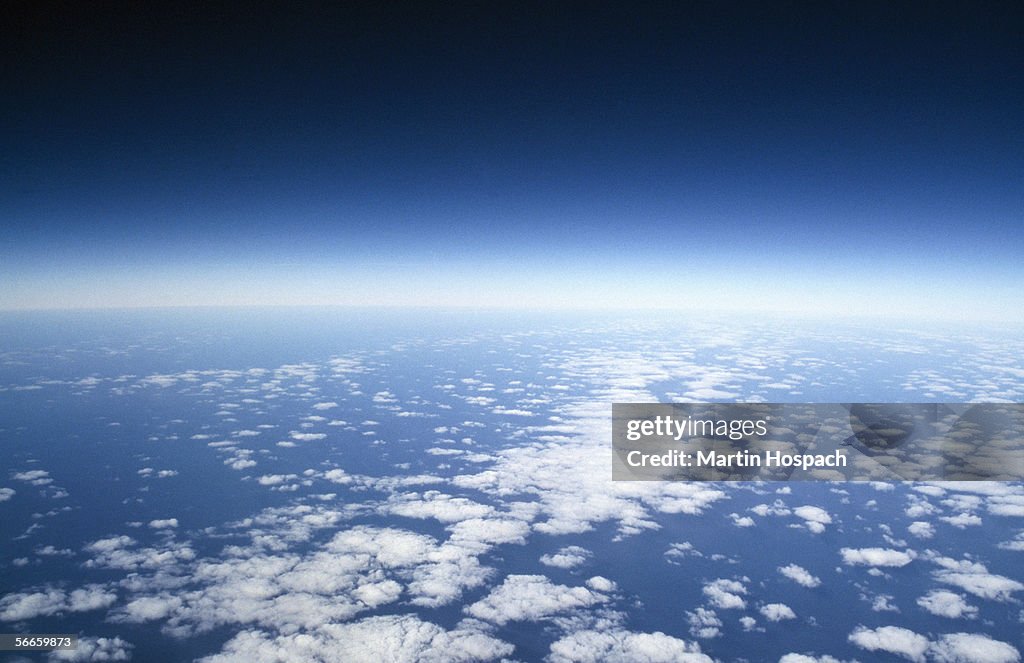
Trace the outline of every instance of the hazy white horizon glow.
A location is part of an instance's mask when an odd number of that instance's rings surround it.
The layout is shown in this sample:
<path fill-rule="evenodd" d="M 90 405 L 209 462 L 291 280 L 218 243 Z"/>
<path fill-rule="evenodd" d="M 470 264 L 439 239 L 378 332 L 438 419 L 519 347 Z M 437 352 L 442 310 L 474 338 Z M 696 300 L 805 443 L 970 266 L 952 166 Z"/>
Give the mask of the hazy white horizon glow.
<path fill-rule="evenodd" d="M 762 265 L 667 264 L 655 265 L 527 261 L 347 262 L 190 265 L 141 268 L 133 265 L 64 267 L 2 275 L 7 285 L 0 293 L 0 310 L 226 306 L 357 306 L 590 310 L 676 310 L 774 312 L 807 315 L 918 317 L 956 321 L 1020 321 L 1024 295 L 1007 280 L 1005 287 L 993 287 L 994 279 L 971 278 L 970 274 L 929 275 L 877 269 L 854 272 L 796 265 L 783 270 Z"/>

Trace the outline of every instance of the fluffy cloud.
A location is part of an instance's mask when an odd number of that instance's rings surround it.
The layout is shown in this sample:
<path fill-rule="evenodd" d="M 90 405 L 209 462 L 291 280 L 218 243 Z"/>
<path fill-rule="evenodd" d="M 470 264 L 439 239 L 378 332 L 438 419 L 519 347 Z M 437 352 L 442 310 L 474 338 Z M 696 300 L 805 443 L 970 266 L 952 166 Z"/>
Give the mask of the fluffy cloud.
<path fill-rule="evenodd" d="M 569 546 L 561 549 L 556 554 L 546 554 L 541 556 L 540 561 L 543 565 L 566 569 L 575 567 L 584 563 L 591 557 L 591 553 L 587 549 L 577 546 Z"/>
<path fill-rule="evenodd" d="M 796 615 L 790 607 L 781 603 L 773 603 L 762 606 L 759 610 L 764 617 L 770 621 L 775 622 L 791 619 L 795 619 Z"/>
<path fill-rule="evenodd" d="M 67 612 L 85 612 L 108 607 L 116 601 L 117 594 L 100 585 L 90 585 L 69 592 L 51 587 L 44 588 L 37 591 L 7 594 L 0 598 L 0 621 L 14 622 Z"/>
<path fill-rule="evenodd" d="M 817 587 L 821 585 L 821 580 L 799 565 L 794 564 L 790 564 L 783 567 L 779 567 L 778 571 L 784 576 L 805 587 L 812 588 Z"/>
<path fill-rule="evenodd" d="M 780 500 L 776 500 L 772 505 L 764 504 L 760 504 L 750 508 L 749 510 L 762 517 L 770 515 L 775 516 L 788 516 L 793 512 Z"/>
<path fill-rule="evenodd" d="M 983 573 L 964 573 L 949 571 L 942 571 L 935 574 L 936 579 L 944 583 L 953 585 L 982 598 L 1001 601 L 1009 601 L 1013 592 L 1024 589 L 1024 585 L 1014 580 L 1000 575 Z"/>
<path fill-rule="evenodd" d="M 131 660 L 133 645 L 119 637 L 109 638 L 101 637 L 97 638 L 89 637 L 80 637 L 78 641 L 77 648 L 73 650 L 59 650 L 52 652 L 48 655 L 48 660 L 52 662 L 60 661 L 75 662 L 82 662 L 127 661 Z"/>
<path fill-rule="evenodd" d="M 935 533 L 935 529 L 933 525 L 924 521 L 916 521 L 907 527 L 908 531 L 914 536 L 923 539 L 929 539 L 933 537 Z"/>
<path fill-rule="evenodd" d="M 163 621 L 164 632 L 181 637 L 227 625 L 259 625 L 286 636 L 321 624 L 350 619 L 363 611 L 398 601 L 404 595 L 415 605 L 436 606 L 456 600 L 464 589 L 481 585 L 491 572 L 480 564 L 477 555 L 491 545 L 481 541 L 489 532 L 479 526 L 457 534 L 444 544 L 429 536 L 393 528 L 353 527 L 339 532 L 324 543 L 300 555 L 288 550 L 288 541 L 307 541 L 315 530 L 337 526 L 338 518 L 332 512 L 299 506 L 271 511 L 244 522 L 255 544 L 248 548 L 229 546 L 220 559 L 198 559 L 173 572 L 161 567 L 152 577 L 134 576 L 131 585 L 137 594 L 111 618 L 123 622 Z M 91 549 L 116 566 L 130 568 L 140 552 L 125 548 L 134 543 L 131 539 L 117 537 L 93 543 Z M 500 526 L 490 533 L 504 538 L 523 531 Z M 159 589 L 173 585 L 173 595 Z M 283 528 L 273 534 L 262 527 Z"/>
<path fill-rule="evenodd" d="M 701 557 L 704 555 L 689 542 L 683 542 L 681 543 L 672 543 L 664 554 L 668 562 L 675 565 L 681 564 L 677 560 L 689 557 Z"/>
<path fill-rule="evenodd" d="M 39 486 L 51 484 L 54 481 L 49 476 L 49 472 L 44 470 L 30 470 L 28 471 L 20 472 L 13 474 L 13 479 L 30 483 L 30 484 Z"/>
<path fill-rule="evenodd" d="M 820 533 L 825 530 L 825 526 L 832 523 L 832 519 L 829 513 L 820 507 L 805 505 L 794 509 L 793 513 L 805 521 L 805 527 L 813 533 Z"/>
<path fill-rule="evenodd" d="M 146 596 L 130 601 L 111 616 L 113 622 L 140 623 L 164 619 L 172 613 L 182 605 L 182 600 L 176 596 L 168 594 L 162 594 L 155 596 Z"/>
<path fill-rule="evenodd" d="M 195 552 L 186 544 L 169 541 L 157 547 L 136 548 L 136 541 L 129 536 L 122 535 L 93 541 L 82 549 L 93 557 L 85 562 L 86 568 L 106 568 L 127 570 L 152 569 L 172 570 L 176 565 L 192 561 L 195 557 Z"/>
<path fill-rule="evenodd" d="M 614 591 L 618 588 L 616 583 L 602 576 L 593 576 L 586 581 L 586 585 L 595 591 L 609 593 Z"/>
<path fill-rule="evenodd" d="M 1024 531 L 1017 534 L 1012 540 L 998 543 L 1000 549 L 1016 551 L 1019 552 L 1024 551 Z"/>
<path fill-rule="evenodd" d="M 960 529 L 963 529 L 969 526 L 978 526 L 982 524 L 982 519 L 975 514 L 967 513 L 961 513 L 954 516 L 945 516 L 938 518 L 941 520 L 951 525 Z"/>
<path fill-rule="evenodd" d="M 423 494 L 412 493 L 395 496 L 380 508 L 382 512 L 405 517 L 421 519 L 432 518 L 444 523 L 450 523 L 487 516 L 494 512 L 494 508 L 462 497 L 454 497 L 435 491 L 428 491 Z"/>
<path fill-rule="evenodd" d="M 725 579 L 718 579 L 704 586 L 703 592 L 713 606 L 722 609 L 741 609 L 746 607 L 746 602 L 741 595 L 747 592 L 745 587 L 740 581 Z"/>
<path fill-rule="evenodd" d="M 900 551 L 892 549 L 876 548 L 862 548 L 858 549 L 848 548 L 843 548 L 839 551 L 846 565 L 864 565 L 876 567 L 902 567 L 908 564 L 916 558 L 916 553 L 912 550 Z"/>
<path fill-rule="evenodd" d="M 926 637 L 905 628 L 893 626 L 887 626 L 871 629 L 860 626 L 847 637 L 849 641 L 859 647 L 873 652 L 878 651 L 883 651 L 901 656 L 917 663 L 923 663 L 930 643 Z"/>
<path fill-rule="evenodd" d="M 730 517 L 732 520 L 734 525 L 738 527 L 751 527 L 755 525 L 755 521 L 748 516 L 741 516 L 736 513 L 731 513 Z"/>
<path fill-rule="evenodd" d="M 251 663 L 263 661 L 300 661 L 312 663 L 341 663 L 349 661 L 387 661 L 391 663 L 458 663 L 474 661 L 490 661 L 511 655 L 513 646 L 478 630 L 462 627 L 446 630 L 435 624 L 424 621 L 413 615 L 374 616 L 351 623 L 318 625 L 308 633 L 275 636 L 260 631 L 248 630 L 240 632 L 225 644 L 223 651 L 216 655 L 202 659 L 203 663 Z"/>
<path fill-rule="evenodd" d="M 1014 517 L 1020 517 L 1024 516 L 1024 495 L 997 495 L 989 498 L 987 502 L 987 509 L 992 515 Z"/>
<path fill-rule="evenodd" d="M 918 598 L 917 604 L 932 614 L 950 618 L 960 618 L 964 617 L 973 618 L 978 612 L 977 608 L 966 603 L 963 596 L 946 590 L 934 590 L 922 597 Z"/>
<path fill-rule="evenodd" d="M 933 556 L 931 560 L 942 568 L 932 574 L 940 582 L 958 587 L 969 593 L 982 598 L 999 601 L 1008 601 L 1012 599 L 1012 593 L 1024 589 L 1024 584 L 1010 578 L 1001 575 L 990 573 L 984 565 L 968 560 L 958 561 L 947 557 Z"/>
<path fill-rule="evenodd" d="M 933 659 L 938 663 L 1016 663 L 1021 660 L 1019 651 L 1013 646 L 1007 643 L 993 639 L 983 634 L 954 633 L 945 635 L 931 645 L 929 652 Z"/>
<path fill-rule="evenodd" d="M 722 622 L 718 617 L 716 611 L 705 608 L 699 607 L 691 612 L 687 612 L 687 616 L 690 627 L 689 631 L 692 636 L 702 639 L 708 639 L 717 637 L 721 635 L 721 630 Z"/>
<path fill-rule="evenodd" d="M 451 533 L 449 542 L 455 545 L 483 553 L 493 545 L 510 543 L 519 544 L 525 544 L 530 530 L 528 523 L 521 519 L 502 517 L 491 517 L 487 518 L 471 518 L 454 523 L 445 528 Z"/>
<path fill-rule="evenodd" d="M 316 441 L 325 439 L 327 435 L 323 433 L 311 433 L 292 431 L 289 436 L 294 440 L 299 441 Z"/>
<path fill-rule="evenodd" d="M 601 593 L 582 587 L 572 587 L 554 584 L 546 576 L 534 575 L 509 575 L 501 585 L 495 588 L 485 597 L 465 608 L 465 612 L 474 617 L 499 624 L 504 624 L 511 621 L 537 621 L 567 611 L 588 607 L 608 601 L 608 597 Z"/>
<path fill-rule="evenodd" d="M 478 473 L 459 475 L 452 480 L 457 487 L 481 491 L 500 499 L 516 495 L 529 495 L 539 506 L 538 518 L 532 528 L 545 534 L 558 535 L 590 531 L 598 522 L 617 521 L 622 537 L 660 527 L 652 518 L 652 512 L 699 515 L 711 504 L 726 497 L 725 491 L 711 485 L 689 482 L 608 482 L 605 472 L 610 465 L 612 450 L 603 442 L 607 423 L 606 403 L 600 398 L 573 403 L 565 407 L 561 418 L 565 423 L 531 428 L 541 441 L 500 450 L 490 468 Z M 606 374 L 594 377 L 604 380 L 613 379 L 623 368 L 608 364 L 608 359 L 594 358 L 602 365 L 594 367 L 596 374 L 605 369 Z M 647 394 L 635 393 L 628 396 L 623 394 L 608 394 L 608 399 L 619 398 L 641 401 L 652 400 Z"/>
<path fill-rule="evenodd" d="M 660 632 L 650 633 L 636 633 L 623 630 L 597 630 L 576 631 L 552 643 L 548 662 L 553 663 L 713 663 L 713 659 L 702 653 L 697 643 L 689 643 Z"/>

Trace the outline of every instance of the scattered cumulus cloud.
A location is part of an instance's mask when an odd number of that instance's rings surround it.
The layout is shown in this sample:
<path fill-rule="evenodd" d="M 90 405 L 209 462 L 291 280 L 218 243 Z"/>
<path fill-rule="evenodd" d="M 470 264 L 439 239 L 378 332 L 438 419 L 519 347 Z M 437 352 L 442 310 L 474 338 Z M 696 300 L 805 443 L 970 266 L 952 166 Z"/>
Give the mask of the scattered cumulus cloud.
<path fill-rule="evenodd" d="M 540 561 L 543 565 L 566 569 L 572 568 L 584 564 L 593 554 L 586 549 L 579 546 L 569 546 L 561 549 L 556 553 L 542 555 Z"/>
<path fill-rule="evenodd" d="M 843 548 L 839 551 L 846 565 L 863 565 L 875 567 L 902 567 L 913 561 L 916 557 L 916 553 L 912 550 L 901 551 L 893 549 L 873 547 L 869 548 Z"/>
<path fill-rule="evenodd" d="M 848 636 L 848 640 L 855 645 L 870 652 L 885 652 L 900 656 L 916 663 L 924 663 L 926 653 L 930 644 L 928 638 L 908 629 L 895 626 L 887 626 L 871 629 L 860 625 Z"/>
<path fill-rule="evenodd" d="M 796 615 L 790 607 L 782 603 L 770 603 L 761 607 L 759 611 L 768 621 L 775 622 L 792 619 L 796 619 Z"/>
<path fill-rule="evenodd" d="M 784 576 L 805 587 L 812 588 L 817 587 L 821 585 L 821 580 L 799 565 L 794 564 L 790 564 L 777 569 Z"/>
<path fill-rule="evenodd" d="M 960 618 L 972 618 L 977 615 L 977 608 L 968 604 L 962 595 L 946 590 L 933 590 L 926 595 L 917 599 L 917 604 L 931 614 L 955 619 Z"/>
<path fill-rule="evenodd" d="M 714 607 L 722 609 L 742 609 L 746 607 L 746 602 L 742 595 L 746 595 L 747 589 L 741 581 L 727 579 L 718 579 L 704 586 L 703 593 Z"/>
<path fill-rule="evenodd" d="M 546 576 L 534 575 L 510 575 L 486 596 L 466 608 L 465 612 L 471 616 L 498 624 L 505 624 L 511 621 L 537 621 L 567 611 L 589 607 L 608 601 L 608 596 L 584 587 L 570 587 L 552 583 Z"/>
<path fill-rule="evenodd" d="M 659 632 L 651 633 L 637 633 L 619 629 L 606 630 L 586 630 L 574 632 L 559 639 L 552 644 L 548 658 L 549 663 L 713 663 L 713 659 L 702 653 L 699 646 Z"/>

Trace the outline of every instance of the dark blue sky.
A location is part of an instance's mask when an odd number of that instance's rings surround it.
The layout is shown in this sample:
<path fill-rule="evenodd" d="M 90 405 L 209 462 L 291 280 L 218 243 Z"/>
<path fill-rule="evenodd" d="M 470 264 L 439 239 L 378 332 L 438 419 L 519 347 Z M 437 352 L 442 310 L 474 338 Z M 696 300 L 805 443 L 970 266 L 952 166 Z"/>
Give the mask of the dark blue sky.
<path fill-rule="evenodd" d="M 255 14 L 249 9 L 59 8 L 30 6 L 4 29 L 0 276 L 14 286 L 0 296 L 1 307 L 218 303 L 403 303 L 489 305 L 702 305 L 818 310 L 937 312 L 949 301 L 991 316 L 1022 304 L 1019 258 L 1024 252 L 1024 12 L 1019 4 L 708 3 L 546 3 L 353 6 Z"/>

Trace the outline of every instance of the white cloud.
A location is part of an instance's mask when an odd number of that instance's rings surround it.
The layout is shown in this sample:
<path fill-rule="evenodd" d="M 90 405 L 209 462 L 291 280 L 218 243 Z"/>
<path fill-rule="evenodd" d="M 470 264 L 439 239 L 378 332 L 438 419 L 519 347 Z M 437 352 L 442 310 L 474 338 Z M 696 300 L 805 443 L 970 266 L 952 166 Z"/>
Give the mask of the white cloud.
<path fill-rule="evenodd" d="M 870 651 L 884 651 L 901 656 L 917 663 L 923 663 L 930 643 L 926 637 L 905 628 L 893 626 L 887 626 L 871 629 L 859 625 L 848 637 L 848 640 L 857 646 Z"/>
<path fill-rule="evenodd" d="M 312 407 L 314 410 L 323 411 L 335 408 L 339 406 L 337 402 L 329 401 L 331 402 L 320 402 L 313 405 Z"/>
<path fill-rule="evenodd" d="M 116 601 L 117 594 L 100 585 L 88 585 L 82 588 L 73 590 L 69 593 L 57 588 L 47 587 L 37 591 L 6 594 L 0 600 L 0 621 L 14 622 L 67 612 L 85 612 L 108 607 Z"/>
<path fill-rule="evenodd" d="M 700 652 L 700 647 L 695 643 L 689 643 L 660 632 L 650 633 L 636 633 L 618 629 L 608 630 L 590 630 L 578 631 L 565 636 L 553 643 L 548 658 L 549 663 L 713 663 L 713 659 Z"/>
<path fill-rule="evenodd" d="M 123 621 L 162 619 L 166 633 L 181 637 L 231 624 L 260 625 L 285 635 L 326 623 L 350 619 L 362 611 L 395 602 L 405 594 L 413 604 L 435 606 L 456 600 L 464 589 L 481 585 L 490 573 L 475 557 L 487 546 L 448 542 L 440 544 L 433 537 L 393 528 L 353 527 L 336 533 L 329 541 L 301 555 L 288 551 L 285 540 L 306 541 L 315 529 L 336 527 L 339 516 L 334 512 L 299 506 L 277 509 L 243 523 L 255 541 L 249 549 L 231 545 L 221 559 L 200 559 L 179 572 L 187 587 L 176 587 L 172 600 L 161 588 L 163 569 L 151 578 L 138 577 L 132 582 L 138 593 L 114 618 Z M 108 548 L 107 555 L 132 554 L 123 541 L 113 540 L 95 547 Z M 268 525 L 286 528 L 276 535 L 261 529 Z"/>
<path fill-rule="evenodd" d="M 911 518 L 919 518 L 933 514 L 937 511 L 937 508 L 925 499 L 912 495 L 907 495 L 909 504 L 904 511 L 907 516 Z"/>
<path fill-rule="evenodd" d="M 182 605 L 182 600 L 175 596 L 167 594 L 161 594 L 157 596 L 146 596 L 130 601 L 116 612 L 112 617 L 112 621 L 130 623 L 142 623 L 166 618 Z"/>
<path fill-rule="evenodd" d="M 839 551 L 846 565 L 866 565 L 876 567 L 901 567 L 907 565 L 916 558 L 916 553 L 912 550 L 900 551 L 892 549 L 876 548 L 862 548 L 858 549 L 848 548 L 843 548 Z"/>
<path fill-rule="evenodd" d="M 490 661 L 509 656 L 513 651 L 513 646 L 478 630 L 461 626 L 449 631 L 411 614 L 371 617 L 351 623 L 318 625 L 308 633 L 272 636 L 260 631 L 250 630 L 240 632 L 224 645 L 223 652 L 203 659 L 203 663 L 253 663 L 259 661 L 299 661 L 313 663 L 335 663 L 343 661 L 386 661 L 390 663 L 467 663 L 471 661 Z"/>
<path fill-rule="evenodd" d="M 891 595 L 881 594 L 876 596 L 872 600 L 872 604 L 871 609 L 876 612 L 900 612 L 899 608 L 891 601 L 895 598 Z M 868 600 L 865 595 L 865 600 Z"/>
<path fill-rule="evenodd" d="M 703 607 L 699 607 L 691 612 L 687 611 L 687 616 L 689 623 L 689 631 L 692 636 L 702 639 L 709 639 L 717 637 L 721 635 L 721 630 L 722 622 L 718 617 L 715 611 Z"/>
<path fill-rule="evenodd" d="M 789 653 L 784 655 L 779 659 L 779 663 L 846 663 L 829 655 L 817 656 L 794 653 Z M 848 663 L 856 663 L 856 661 L 852 661 Z"/>
<path fill-rule="evenodd" d="M 403 590 L 402 585 L 395 581 L 391 580 L 385 580 L 380 582 L 368 582 L 357 587 L 352 592 L 353 596 L 368 607 L 373 608 L 397 601 L 401 595 Z"/>
<path fill-rule="evenodd" d="M 528 410 L 516 408 L 506 408 L 501 406 L 497 406 L 491 410 L 495 414 L 501 414 L 511 416 L 531 417 L 537 415 L 533 412 Z"/>
<path fill-rule="evenodd" d="M 926 595 L 917 599 L 917 604 L 933 615 L 951 618 L 972 618 L 977 615 L 978 609 L 966 603 L 963 596 L 946 590 L 933 590 Z"/>
<path fill-rule="evenodd" d="M 1007 601 L 1011 599 L 1012 592 L 1024 589 L 1021 583 L 1006 577 L 994 574 L 982 573 L 964 573 L 949 571 L 940 571 L 935 574 L 936 579 L 944 583 L 956 586 L 970 593 L 982 598 L 1000 601 Z"/>
<path fill-rule="evenodd" d="M 961 513 L 954 516 L 945 516 L 938 518 L 941 520 L 951 525 L 960 529 L 963 529 L 969 526 L 978 526 L 982 524 L 982 519 L 977 515 L 969 513 Z"/>
<path fill-rule="evenodd" d="M 380 508 L 381 512 L 405 517 L 421 519 L 433 518 L 443 523 L 450 523 L 488 516 L 494 512 L 494 508 L 462 497 L 455 497 L 435 491 L 427 491 L 421 495 L 417 493 L 411 493 L 393 496 Z"/>
<path fill-rule="evenodd" d="M 336 468 L 328 471 L 324 473 L 324 478 L 331 482 L 339 484 L 345 484 L 352 483 L 355 478 L 351 475 L 347 474 L 344 470 Z"/>
<path fill-rule="evenodd" d="M 740 581 L 725 579 L 718 579 L 704 586 L 703 592 L 713 606 L 722 609 L 741 609 L 746 607 L 746 603 L 741 595 L 747 592 L 745 587 Z"/>
<path fill-rule="evenodd" d="M 1000 549 L 1015 551 L 1019 552 L 1024 551 L 1024 531 L 1017 533 L 1014 539 L 997 544 Z"/>
<path fill-rule="evenodd" d="M 796 615 L 792 609 L 785 604 L 779 603 L 772 603 L 762 606 L 759 610 L 764 617 L 770 621 L 775 622 L 791 619 L 795 619 Z"/>
<path fill-rule="evenodd" d="M 276 486 L 298 479 L 297 474 L 274 474 L 270 475 L 262 475 L 257 480 L 258 483 L 263 486 Z"/>
<path fill-rule="evenodd" d="M 682 559 L 688 557 L 701 557 L 704 555 L 689 542 L 683 542 L 681 543 L 672 543 L 664 554 L 670 563 L 675 564 L 679 564 L 679 562 L 673 560 Z"/>
<path fill-rule="evenodd" d="M 821 585 L 821 580 L 799 565 L 794 564 L 790 564 L 783 567 L 779 567 L 778 570 L 782 575 L 805 587 L 812 588 L 817 587 Z"/>
<path fill-rule="evenodd" d="M 957 560 L 932 554 L 931 561 L 942 568 L 933 574 L 938 581 L 958 587 L 969 593 L 989 600 L 1006 601 L 1012 600 L 1012 593 L 1024 589 L 1024 584 L 1007 577 L 990 573 L 984 565 L 970 560 Z"/>
<path fill-rule="evenodd" d="M 539 532 L 556 535 L 585 532 L 593 529 L 595 523 L 610 521 L 618 523 L 621 537 L 660 527 L 652 518 L 652 512 L 699 514 L 710 504 L 726 497 L 725 491 L 713 485 L 687 482 L 608 482 L 606 472 L 611 463 L 612 450 L 604 444 L 607 402 L 603 393 L 600 398 L 574 402 L 564 407 L 558 424 L 530 428 L 534 434 L 540 433 L 536 442 L 499 450 L 493 464 L 483 472 L 456 476 L 452 482 L 458 487 L 480 491 L 498 498 L 506 498 L 516 495 L 529 495 L 539 506 L 538 517 L 532 528 Z M 603 357 L 595 357 L 595 379 L 606 381 L 621 373 L 623 368 Z M 645 401 L 651 398 L 640 394 L 610 394 L 606 397 Z"/>
<path fill-rule="evenodd" d="M 935 529 L 933 525 L 924 521 L 915 521 L 908 526 L 909 533 L 916 537 L 923 539 L 929 539 L 933 537 L 935 533 Z"/>
<path fill-rule="evenodd" d="M 446 528 L 451 534 L 448 542 L 480 552 L 483 552 L 492 545 L 512 543 L 517 544 L 525 544 L 530 530 L 528 523 L 520 519 L 500 517 L 491 517 L 487 518 L 471 518 L 454 523 Z"/>
<path fill-rule="evenodd" d="M 1013 646 L 1005 642 L 995 640 L 984 634 L 952 633 L 944 635 L 931 645 L 929 653 L 937 663 L 1016 663 L 1021 660 L 1019 651 Z"/>
<path fill-rule="evenodd" d="M 166 519 L 156 519 L 149 522 L 149 527 L 156 529 L 177 528 L 179 525 L 177 518 L 170 518 Z"/>
<path fill-rule="evenodd" d="M 576 567 L 584 563 L 591 557 L 592 553 L 586 549 L 578 546 L 570 546 L 560 549 L 557 553 L 541 555 L 540 562 L 545 565 L 565 569 Z"/>
<path fill-rule="evenodd" d="M 49 472 L 44 470 L 30 470 L 28 471 L 15 473 L 12 479 L 27 482 L 33 485 L 47 485 L 53 482 L 49 476 Z"/>
<path fill-rule="evenodd" d="M 499 624 L 504 624 L 511 621 L 537 621 L 567 611 L 588 607 L 608 601 L 608 597 L 601 593 L 582 587 L 570 587 L 563 585 L 556 585 L 543 575 L 509 575 L 501 585 L 495 588 L 485 597 L 465 608 L 465 612 L 474 617 Z"/>
<path fill-rule="evenodd" d="M 324 439 L 328 436 L 323 433 L 307 433 L 294 431 L 290 433 L 290 437 L 294 440 L 299 441 L 316 441 Z"/>
<path fill-rule="evenodd" d="M 792 513 L 804 520 L 807 529 L 816 534 L 825 531 L 825 526 L 833 522 L 830 513 L 819 507 L 806 505 L 795 508 Z"/>
<path fill-rule="evenodd" d="M 614 582 L 602 576 L 593 576 L 586 581 L 586 585 L 590 588 L 596 591 L 607 593 L 614 592 L 617 588 L 617 584 Z"/>
<path fill-rule="evenodd" d="M 9 488 L 5 487 L 0 489 L 0 503 L 8 500 L 16 494 L 16 490 Z"/>
<path fill-rule="evenodd" d="M 1020 517 L 1024 516 L 1024 495 L 999 495 L 990 497 L 987 501 L 987 511 L 993 515 L 1012 517 Z"/>
<path fill-rule="evenodd" d="M 793 512 L 780 500 L 776 500 L 772 505 L 764 504 L 760 504 L 750 508 L 749 510 L 757 515 L 764 517 L 769 515 L 776 516 L 788 516 Z"/>
<path fill-rule="evenodd" d="M 747 516 L 741 516 L 736 513 L 731 513 L 730 516 L 735 526 L 743 528 L 747 527 L 751 527 L 755 525 L 755 521 L 751 517 Z"/>
<path fill-rule="evenodd" d="M 119 637 L 109 638 L 79 637 L 76 649 L 70 650 L 59 650 L 52 652 L 48 655 L 48 660 L 53 662 L 58 661 L 63 661 L 79 663 L 113 661 L 131 661 L 133 645 Z"/>

